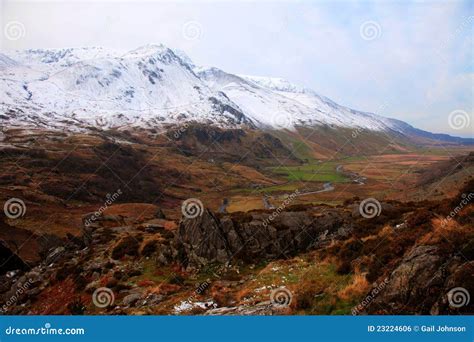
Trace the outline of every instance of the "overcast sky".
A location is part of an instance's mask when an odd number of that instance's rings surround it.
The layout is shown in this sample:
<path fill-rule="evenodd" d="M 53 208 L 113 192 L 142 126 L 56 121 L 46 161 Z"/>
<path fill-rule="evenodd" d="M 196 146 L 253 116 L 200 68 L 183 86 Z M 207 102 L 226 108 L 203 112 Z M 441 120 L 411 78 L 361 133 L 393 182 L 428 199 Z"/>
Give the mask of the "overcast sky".
<path fill-rule="evenodd" d="M 2 49 L 45 48 L 95 45 L 125 49 L 131 49 L 150 43 L 162 43 L 170 47 L 184 50 L 197 64 L 217 66 L 229 72 L 286 78 L 294 83 L 311 88 L 343 105 L 403 120 L 419 128 L 461 136 L 474 136 L 474 98 L 473 41 L 474 18 L 473 1 L 299 1 L 133 1 L 15 1 L 1 0 Z M 12 22 L 21 23 L 22 35 L 17 41 L 4 39 L 6 27 Z M 453 123 L 456 116 L 469 120 L 469 125 L 464 121 Z"/>

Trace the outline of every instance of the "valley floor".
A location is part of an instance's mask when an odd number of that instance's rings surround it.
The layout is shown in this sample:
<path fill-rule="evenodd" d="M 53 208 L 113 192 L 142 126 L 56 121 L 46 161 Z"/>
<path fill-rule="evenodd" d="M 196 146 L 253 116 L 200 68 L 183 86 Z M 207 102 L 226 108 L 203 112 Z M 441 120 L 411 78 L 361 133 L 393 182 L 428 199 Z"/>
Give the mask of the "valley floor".
<path fill-rule="evenodd" d="M 462 287 L 474 296 L 474 227 L 472 202 L 474 166 L 473 149 L 456 146 L 439 146 L 353 155 L 335 153 L 330 157 L 300 149 L 296 157 L 274 137 L 256 132 L 228 132 L 218 146 L 202 148 L 197 134 L 175 141 L 164 134 L 114 131 L 89 134 L 10 129 L 0 143 L 0 201 L 19 200 L 19 211 L 0 217 L 1 298 L 2 311 L 15 314 L 325 314 L 445 314 L 474 313 L 472 301 L 461 307 L 450 306 L 447 294 L 451 288 Z M 94 301 L 98 289 L 106 291 L 113 301 L 103 306 Z M 371 205 L 366 213 L 360 210 L 367 202 Z M 239 140 L 238 152 L 234 139 Z"/>

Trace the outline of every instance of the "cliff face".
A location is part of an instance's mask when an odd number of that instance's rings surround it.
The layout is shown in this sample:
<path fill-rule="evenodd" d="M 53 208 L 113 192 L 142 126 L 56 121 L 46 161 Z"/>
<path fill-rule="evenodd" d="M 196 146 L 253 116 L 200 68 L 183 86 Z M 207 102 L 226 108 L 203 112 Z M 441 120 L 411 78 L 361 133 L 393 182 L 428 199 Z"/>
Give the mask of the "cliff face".
<path fill-rule="evenodd" d="M 450 307 L 448 295 L 452 289 L 463 288 L 458 294 L 452 291 L 452 296 L 459 296 L 463 293 L 474 293 L 474 262 L 466 260 L 461 254 L 448 256 L 444 255 L 438 246 L 420 245 L 412 248 L 404 257 L 398 266 L 389 276 L 387 280 L 387 285 L 368 307 L 365 313 L 374 314 L 403 314 L 407 312 L 415 312 L 428 315 L 446 314 L 454 309 L 458 309 L 460 313 L 468 314 L 474 311 L 474 303 L 468 302 L 458 308 L 453 307 L 452 302 Z M 461 299 L 452 298 L 453 301 Z"/>
<path fill-rule="evenodd" d="M 350 214 L 342 210 L 329 209 L 316 216 L 306 211 L 298 211 L 282 212 L 276 215 L 265 212 L 258 212 L 247 214 L 243 218 L 238 215 L 217 216 L 208 210 L 204 211 L 202 215 L 193 219 L 185 219 L 181 221 L 176 237 L 176 245 L 183 265 L 202 266 L 212 262 L 229 263 L 234 259 L 250 263 L 256 260 L 282 258 L 313 248 L 331 237 L 347 235 L 351 231 Z"/>

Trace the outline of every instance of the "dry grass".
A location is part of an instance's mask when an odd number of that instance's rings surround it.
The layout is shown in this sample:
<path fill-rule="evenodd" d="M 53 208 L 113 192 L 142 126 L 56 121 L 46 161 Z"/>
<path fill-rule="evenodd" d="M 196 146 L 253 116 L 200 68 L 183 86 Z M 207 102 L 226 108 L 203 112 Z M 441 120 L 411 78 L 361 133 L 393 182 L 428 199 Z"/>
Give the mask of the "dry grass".
<path fill-rule="evenodd" d="M 432 222 L 433 230 L 421 237 L 418 241 L 419 244 L 433 245 L 438 244 L 449 239 L 459 235 L 463 231 L 468 231 L 465 227 L 460 226 L 455 220 L 445 221 L 439 218 L 435 218 L 430 222 Z"/>
<path fill-rule="evenodd" d="M 370 285 L 366 278 L 364 274 L 355 274 L 351 283 L 337 293 L 340 299 L 346 300 L 350 300 L 356 297 L 356 298 L 364 295 L 370 289 Z"/>

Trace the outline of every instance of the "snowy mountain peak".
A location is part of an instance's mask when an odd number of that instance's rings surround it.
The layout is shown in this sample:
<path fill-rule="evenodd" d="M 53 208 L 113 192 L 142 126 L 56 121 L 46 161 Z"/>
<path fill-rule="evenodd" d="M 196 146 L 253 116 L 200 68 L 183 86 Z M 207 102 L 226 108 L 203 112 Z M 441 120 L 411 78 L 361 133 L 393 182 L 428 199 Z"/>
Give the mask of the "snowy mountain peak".
<path fill-rule="evenodd" d="M 98 116 L 109 127 L 132 125 L 150 127 L 194 121 L 226 127 L 233 127 L 245 125 L 253 127 L 294 129 L 299 126 L 313 126 L 328 125 L 340 127 L 360 128 L 379 131 L 402 130 L 399 122 L 373 114 L 356 111 L 339 105 L 309 89 L 301 87 L 281 78 L 243 75 L 236 75 L 213 67 L 205 68 L 196 66 L 184 52 L 171 49 L 161 44 L 149 44 L 127 52 L 99 47 L 52 49 L 33 49 L 0 54 L 0 87 L 3 91 L 0 106 L 4 113 L 19 108 L 24 116 L 13 116 L 8 124 L 20 125 L 27 124 L 50 126 L 59 125 L 64 122 L 68 124 L 96 125 Z"/>
<path fill-rule="evenodd" d="M 121 57 L 126 58 L 145 58 L 151 56 L 175 55 L 173 51 L 167 47 L 161 44 L 149 44 L 137 48 L 128 52 Z"/>
<path fill-rule="evenodd" d="M 0 100 L 0 107 L 6 112 L 20 108 L 25 117 L 13 116 L 9 124 L 19 125 L 26 124 L 53 126 L 67 121 L 69 126 L 72 121 L 82 125 L 96 125 L 97 118 L 108 127 L 131 125 L 150 127 L 193 121 L 208 123 L 228 127 L 253 124 L 240 110 L 238 106 L 227 98 L 223 93 L 212 90 L 192 71 L 191 67 L 170 49 L 162 45 L 147 45 L 126 53 L 100 48 L 45 49 L 18 51 L 2 59 L 7 67 L 0 69 L 0 86 L 3 95 Z M 20 64 L 13 66 L 9 59 L 21 60 Z"/>
<path fill-rule="evenodd" d="M 298 86 L 292 83 L 287 80 L 282 78 L 272 77 L 257 76 L 245 75 L 238 75 L 241 77 L 249 81 L 257 84 L 261 86 L 272 90 L 281 91 L 287 92 L 298 93 L 304 92 L 304 88 Z"/>
<path fill-rule="evenodd" d="M 15 51 L 10 55 L 15 57 L 20 63 L 27 65 L 60 64 L 66 66 L 77 62 L 94 59 L 103 58 L 112 58 L 123 53 L 117 50 L 110 49 L 106 49 L 102 47 L 71 47 L 69 48 L 37 49 L 31 49 Z"/>

